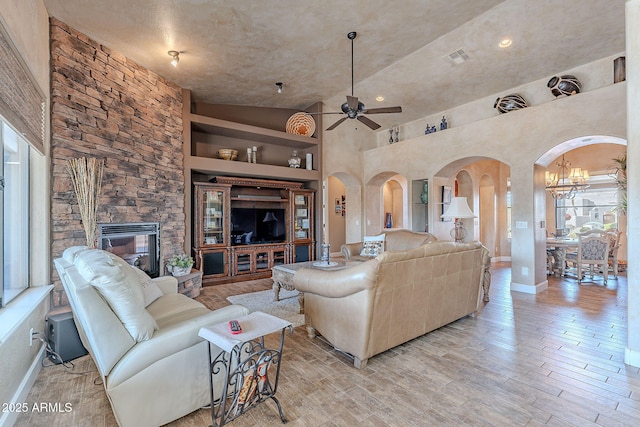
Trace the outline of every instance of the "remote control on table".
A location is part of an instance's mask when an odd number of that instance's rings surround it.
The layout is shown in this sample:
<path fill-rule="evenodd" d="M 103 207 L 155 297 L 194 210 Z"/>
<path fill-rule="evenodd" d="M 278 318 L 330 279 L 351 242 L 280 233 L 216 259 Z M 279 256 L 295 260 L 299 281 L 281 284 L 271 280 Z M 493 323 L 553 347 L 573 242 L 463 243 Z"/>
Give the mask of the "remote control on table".
<path fill-rule="evenodd" d="M 230 320 L 229 323 L 230 330 L 232 334 L 238 334 L 242 332 L 242 329 L 238 321 L 236 320 Z"/>

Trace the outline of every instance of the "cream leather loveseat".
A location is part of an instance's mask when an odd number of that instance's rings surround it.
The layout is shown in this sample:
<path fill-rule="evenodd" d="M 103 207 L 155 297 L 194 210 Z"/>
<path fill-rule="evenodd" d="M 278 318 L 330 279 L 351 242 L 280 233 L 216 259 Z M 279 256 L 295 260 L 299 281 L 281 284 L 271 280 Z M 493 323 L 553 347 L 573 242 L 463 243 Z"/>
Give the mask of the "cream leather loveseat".
<path fill-rule="evenodd" d="M 211 311 L 201 304 L 177 292 L 177 280 L 173 277 L 163 277 L 152 279 L 109 252 L 81 247 L 66 249 L 62 257 L 54 261 L 72 309 L 75 322 L 83 344 L 92 357 L 99 371 L 118 425 L 135 427 L 164 425 L 210 403 L 207 343 L 198 336 L 200 327 L 226 321 L 248 314 L 248 310 L 238 304 Z"/>
<path fill-rule="evenodd" d="M 488 295 L 490 258 L 488 250 L 479 242 L 461 243 L 437 241 L 404 251 L 387 251 L 370 260 L 346 269 L 334 271 L 304 268 L 297 271 L 294 277 L 294 287 L 304 293 L 305 315 L 309 336 L 313 337 L 317 331 L 336 348 L 354 356 L 354 365 L 359 368 L 365 367 L 370 357 L 473 313 L 478 309 L 484 292 Z"/>
<path fill-rule="evenodd" d="M 417 232 L 404 229 L 398 230 L 386 230 L 378 235 L 384 235 L 384 250 L 389 251 L 402 251 L 418 247 L 426 243 L 434 242 L 438 240 L 435 236 L 429 233 Z M 341 246 L 341 254 L 348 260 L 365 261 L 372 258 L 360 255 L 363 248 L 363 241 L 357 243 L 345 244 Z"/>

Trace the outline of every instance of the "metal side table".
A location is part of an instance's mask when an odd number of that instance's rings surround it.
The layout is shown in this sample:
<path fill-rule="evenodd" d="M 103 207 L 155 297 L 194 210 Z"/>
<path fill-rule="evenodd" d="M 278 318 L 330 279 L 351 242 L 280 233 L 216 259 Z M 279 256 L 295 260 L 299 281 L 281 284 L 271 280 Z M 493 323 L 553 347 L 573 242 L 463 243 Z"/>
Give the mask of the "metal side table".
<path fill-rule="evenodd" d="M 237 319 L 242 328 L 242 334 L 231 334 L 227 322 L 201 328 L 198 335 L 209 342 L 208 351 L 212 422 L 213 427 L 221 427 L 267 399 L 271 399 L 276 403 L 282 424 L 287 422 L 280 403 L 275 396 L 277 389 L 285 332 L 287 328 L 292 334 L 293 328 L 290 322 L 262 312 L 255 312 Z M 281 331 L 279 349 L 264 348 L 264 336 Z M 212 343 L 223 350 L 218 355 L 212 354 Z M 224 375 L 222 387 L 216 385 L 214 378 Z"/>

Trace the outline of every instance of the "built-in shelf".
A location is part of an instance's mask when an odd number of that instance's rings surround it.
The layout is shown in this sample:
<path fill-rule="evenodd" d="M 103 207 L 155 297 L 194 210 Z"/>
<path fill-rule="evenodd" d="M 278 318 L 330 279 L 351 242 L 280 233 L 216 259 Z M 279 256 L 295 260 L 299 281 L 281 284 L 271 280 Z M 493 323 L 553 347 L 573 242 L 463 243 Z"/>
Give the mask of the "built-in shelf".
<path fill-rule="evenodd" d="M 318 145 L 318 140 L 313 137 L 309 137 L 291 134 L 284 132 L 233 122 L 195 114 L 191 114 L 191 123 L 192 131 L 238 139 L 270 144 L 290 147 L 295 148 L 304 149 Z"/>
<path fill-rule="evenodd" d="M 276 198 L 256 197 L 231 197 L 231 201 L 246 201 L 267 202 L 288 202 L 288 199 L 284 198 Z"/>
<path fill-rule="evenodd" d="M 310 137 L 285 133 L 285 123 L 292 113 L 286 109 L 254 107 L 193 104 L 191 100 L 191 92 L 184 88 L 182 118 L 185 138 L 183 150 L 185 171 L 185 190 L 189 191 L 193 184 L 199 184 L 214 177 L 224 176 L 243 179 L 257 179 L 265 181 L 280 181 L 300 184 L 300 191 L 309 191 L 313 212 L 309 212 L 311 218 L 321 217 L 322 183 L 322 116 L 316 116 L 317 128 L 315 135 Z M 213 267 L 205 272 L 205 276 L 226 277 L 229 273 L 229 265 L 234 265 L 231 255 L 233 251 L 230 242 L 222 242 L 219 238 L 216 243 L 206 243 L 207 250 L 201 253 L 202 262 Z M 321 238 L 320 228 L 313 230 L 316 235 L 306 237 L 308 242 L 303 245 L 297 240 L 290 242 L 282 255 L 286 260 L 313 259 L 315 241 Z M 186 252 L 204 243 L 196 241 L 192 230 L 201 222 L 193 208 L 192 193 L 187 193 L 185 203 L 185 210 L 188 218 L 185 245 Z M 290 205 L 294 201 L 275 195 L 273 201 L 257 197 L 237 197 L 236 204 L 247 200 L 251 203 L 268 202 Z M 223 148 L 239 150 L 235 161 L 220 160 L 218 150 Z M 301 158 L 304 168 L 292 168 L 287 165 L 294 152 Z M 314 170 L 306 170 L 306 155 L 311 155 Z M 322 110 L 321 103 L 317 103 L 306 110 L 317 112 Z M 248 162 L 253 152 L 257 153 L 257 163 Z M 235 182 L 226 182 L 230 185 L 244 186 Z M 283 186 L 290 191 L 298 189 L 293 187 Z M 247 154 L 253 147 L 257 148 Z"/>
<path fill-rule="evenodd" d="M 317 181 L 321 180 L 321 175 L 320 171 L 263 164 L 254 164 L 252 163 L 192 156 L 184 160 L 187 166 L 191 170 L 207 175 L 213 172 L 222 175 L 244 176 L 248 177 L 267 178 L 279 177 L 278 179 L 294 180 L 299 181 Z"/>

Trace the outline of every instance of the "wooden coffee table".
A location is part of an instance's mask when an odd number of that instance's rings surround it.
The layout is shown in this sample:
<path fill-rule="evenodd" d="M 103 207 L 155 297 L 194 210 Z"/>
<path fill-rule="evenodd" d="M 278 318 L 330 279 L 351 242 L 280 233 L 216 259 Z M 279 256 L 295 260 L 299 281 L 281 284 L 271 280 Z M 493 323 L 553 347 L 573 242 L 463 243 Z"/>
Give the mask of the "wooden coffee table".
<path fill-rule="evenodd" d="M 316 265 L 320 261 L 309 261 L 297 263 L 276 265 L 272 269 L 272 273 L 274 296 L 274 301 L 279 301 L 280 288 L 287 290 L 295 290 L 293 283 L 296 271 L 302 268 L 312 268 L 322 270 L 341 270 L 361 263 L 357 261 L 333 261 L 330 266 L 320 267 Z M 300 313 L 304 314 L 304 296 L 302 292 L 299 292 L 298 298 L 300 306 Z"/>

